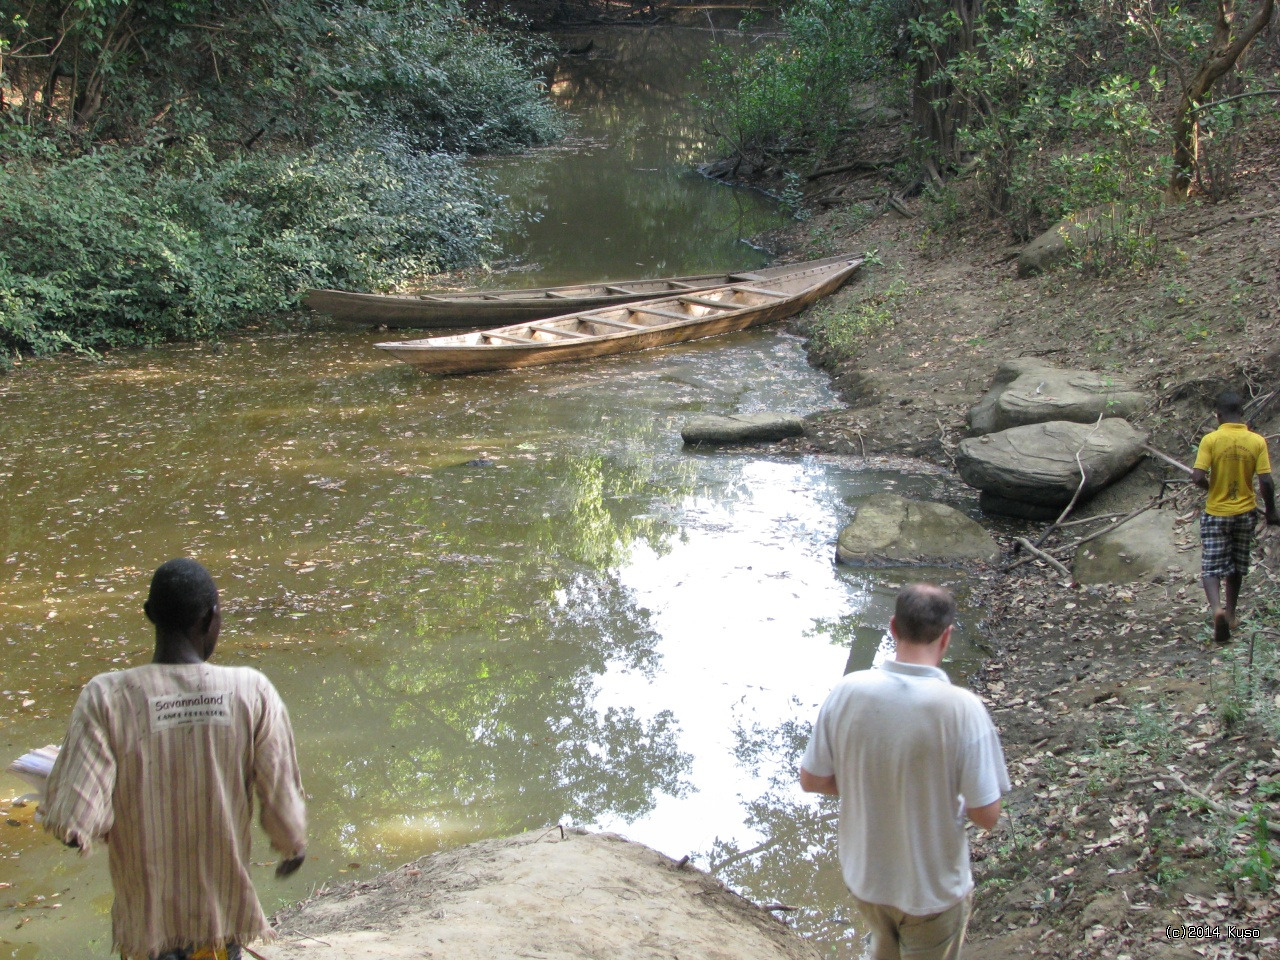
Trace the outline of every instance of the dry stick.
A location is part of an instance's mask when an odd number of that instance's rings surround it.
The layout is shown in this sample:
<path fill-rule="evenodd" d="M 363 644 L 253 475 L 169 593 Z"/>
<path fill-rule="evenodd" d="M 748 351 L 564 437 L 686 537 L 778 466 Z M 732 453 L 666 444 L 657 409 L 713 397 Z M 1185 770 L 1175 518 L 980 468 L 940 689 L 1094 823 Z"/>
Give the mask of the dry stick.
<path fill-rule="evenodd" d="M 1234 818 L 1238 818 L 1242 815 L 1240 811 L 1235 810 L 1213 799 L 1188 785 L 1178 773 L 1170 772 L 1166 776 L 1180 787 L 1184 792 L 1204 803 L 1216 811 Z M 1272 834 L 1280 836 L 1280 823 L 1268 820 L 1264 820 L 1266 827 Z"/>
<path fill-rule="evenodd" d="M 1066 507 L 1054 522 L 1047 527 L 1042 533 L 1034 546 L 1038 549 L 1070 513 L 1078 500 L 1087 481 L 1087 476 L 1079 458 L 1079 451 L 1077 451 L 1076 459 L 1081 473 L 1081 479 L 1072 498 Z"/>
<path fill-rule="evenodd" d="M 1146 505 L 1125 515 L 1119 520 L 1096 532 L 1071 543 L 1052 548 L 1058 552 L 1066 552 L 1076 549 L 1082 545 L 1106 534 L 1156 506 L 1160 498 L 1156 498 Z M 1025 557 L 1002 568 L 1006 572 L 1030 560 L 1030 557 Z"/>
<path fill-rule="evenodd" d="M 1065 577 L 1070 580 L 1072 576 L 1069 570 L 1059 561 L 1032 544 L 1024 538 L 1020 537 L 1015 540 L 1022 548 L 1028 551 L 1031 555 L 1040 559 L 1049 564 L 1057 570 Z"/>
<path fill-rule="evenodd" d="M 1071 544 L 1056 548 L 1057 550 L 1075 549 L 1084 544 L 1100 537 L 1126 523 L 1156 506 L 1157 500 L 1153 500 L 1145 506 L 1129 513 L 1120 520 L 1104 529 L 1089 535 Z"/>
<path fill-rule="evenodd" d="M 1103 414 L 1100 413 L 1098 419 L 1080 447 L 1075 453 L 1075 457 L 1081 478 L 1073 496 L 1067 506 L 1052 524 L 1044 530 L 1034 545 L 1037 549 L 1043 544 L 1055 529 L 1061 524 L 1074 508 L 1080 496 L 1087 481 L 1087 475 L 1081 459 L 1081 455 L 1090 438 L 1099 427 L 1103 419 Z"/>
<path fill-rule="evenodd" d="M 1092 516 L 1092 517 L 1078 519 L 1058 524 L 1059 529 L 1076 526 L 1099 521 L 1113 519 L 1124 515 L 1117 512 Z"/>
<path fill-rule="evenodd" d="M 1179 461 L 1147 444 L 1143 444 L 1142 449 L 1146 452 L 1188 474 L 1192 474 L 1194 470 Z"/>
<path fill-rule="evenodd" d="M 1211 779 L 1208 786 L 1211 788 L 1223 777 L 1228 773 L 1236 768 L 1240 766 L 1241 761 L 1238 759 L 1227 764 L 1216 774 Z"/>

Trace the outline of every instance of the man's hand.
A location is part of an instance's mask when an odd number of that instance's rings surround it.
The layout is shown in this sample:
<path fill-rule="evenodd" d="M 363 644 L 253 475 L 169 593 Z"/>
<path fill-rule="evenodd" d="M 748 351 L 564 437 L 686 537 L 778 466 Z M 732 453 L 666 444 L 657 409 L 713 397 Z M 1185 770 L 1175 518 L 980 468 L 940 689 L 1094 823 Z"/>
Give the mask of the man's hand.
<path fill-rule="evenodd" d="M 1269 511 L 1265 513 L 1265 519 L 1267 526 L 1280 526 L 1280 513 L 1273 511 Z"/>
<path fill-rule="evenodd" d="M 281 860 L 278 864 L 275 872 L 276 878 L 284 878 L 290 876 L 299 869 L 305 859 L 305 853 L 295 857 Z"/>

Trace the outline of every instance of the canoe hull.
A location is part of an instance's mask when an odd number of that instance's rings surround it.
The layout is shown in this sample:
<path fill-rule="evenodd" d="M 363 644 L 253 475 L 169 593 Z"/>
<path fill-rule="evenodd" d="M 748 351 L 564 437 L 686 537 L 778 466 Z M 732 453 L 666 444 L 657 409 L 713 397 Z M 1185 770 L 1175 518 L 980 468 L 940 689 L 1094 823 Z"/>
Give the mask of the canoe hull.
<path fill-rule="evenodd" d="M 381 343 L 375 345 L 403 361 L 431 374 L 448 375 L 511 369 L 612 356 L 731 333 L 789 318 L 842 286 L 861 267 L 862 258 L 840 258 L 840 266 L 829 265 L 804 271 L 818 275 L 814 283 L 793 296 L 759 306 L 746 307 L 699 319 L 656 324 L 640 330 L 628 330 L 576 340 L 564 340 L 521 343 L 454 344 L 445 342 L 463 338 L 437 338 L 427 340 Z M 582 311 L 546 321 L 550 325 L 576 318 L 590 323 L 592 311 Z M 659 298 L 631 305 L 630 311 L 644 312 L 646 305 L 663 306 L 672 298 Z M 749 283 L 715 289 L 751 291 Z M 501 329 L 473 336 L 486 337 Z"/>
<path fill-rule="evenodd" d="M 364 327 L 385 327 L 393 329 L 478 329 L 530 321 L 582 311 L 627 304 L 681 292 L 692 293 L 733 282 L 736 278 L 773 277 L 790 268 L 771 268 L 727 274 L 707 274 L 678 277 L 524 289 L 425 294 L 375 294 L 326 289 L 310 289 L 303 298 L 306 307 L 344 323 Z M 805 264 L 818 267 L 844 258 L 829 258 Z"/>

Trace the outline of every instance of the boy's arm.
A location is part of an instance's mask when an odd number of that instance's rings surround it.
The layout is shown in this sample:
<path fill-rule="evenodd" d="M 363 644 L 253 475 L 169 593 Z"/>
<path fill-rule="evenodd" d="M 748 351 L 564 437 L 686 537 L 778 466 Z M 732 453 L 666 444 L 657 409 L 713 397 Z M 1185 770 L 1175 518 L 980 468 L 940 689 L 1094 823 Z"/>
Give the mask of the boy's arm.
<path fill-rule="evenodd" d="M 1264 505 L 1264 513 L 1267 525 L 1280 525 L 1280 514 L 1277 514 L 1275 502 L 1275 486 L 1270 473 L 1258 474 L 1258 481 Z"/>

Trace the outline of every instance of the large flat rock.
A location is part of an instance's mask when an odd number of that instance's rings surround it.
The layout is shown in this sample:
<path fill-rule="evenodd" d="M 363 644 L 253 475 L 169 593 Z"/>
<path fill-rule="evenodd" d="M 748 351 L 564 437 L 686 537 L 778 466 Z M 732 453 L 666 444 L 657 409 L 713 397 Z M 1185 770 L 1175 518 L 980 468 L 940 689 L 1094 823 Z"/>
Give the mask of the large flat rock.
<path fill-rule="evenodd" d="M 1080 484 L 1082 466 L 1086 477 L 1081 497 L 1087 497 L 1125 475 L 1141 457 L 1146 436 L 1121 418 L 1108 418 L 1094 425 L 1060 421 L 1022 426 L 962 441 L 957 451 L 956 468 L 966 483 L 980 490 L 1010 500 L 1051 507 L 1067 505 Z"/>
<path fill-rule="evenodd" d="M 996 543 L 981 525 L 953 508 L 942 504 L 911 500 L 892 494 L 875 494 L 858 506 L 854 520 L 840 532 L 837 545 L 837 559 L 844 563 L 872 565 L 876 564 L 943 563 L 974 560 L 992 563 L 1000 553 Z"/>
<path fill-rule="evenodd" d="M 1034 358 L 1015 358 L 1000 365 L 986 394 L 967 414 L 971 430 L 977 434 L 996 432 L 1018 426 L 1059 420 L 1092 423 L 1103 417 L 1131 418 L 1147 406 L 1151 397 L 1136 389 L 1126 379 L 1087 371 L 1053 367 Z"/>

